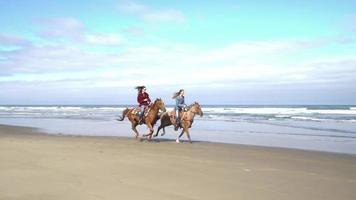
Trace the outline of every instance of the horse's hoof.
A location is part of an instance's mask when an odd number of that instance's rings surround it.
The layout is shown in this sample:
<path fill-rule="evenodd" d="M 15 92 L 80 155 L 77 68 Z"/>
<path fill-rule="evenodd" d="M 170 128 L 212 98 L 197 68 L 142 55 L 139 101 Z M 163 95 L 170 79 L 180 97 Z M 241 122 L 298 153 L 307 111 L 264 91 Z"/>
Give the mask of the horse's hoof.
<path fill-rule="evenodd" d="M 176 139 L 176 143 L 180 143 L 179 139 Z"/>

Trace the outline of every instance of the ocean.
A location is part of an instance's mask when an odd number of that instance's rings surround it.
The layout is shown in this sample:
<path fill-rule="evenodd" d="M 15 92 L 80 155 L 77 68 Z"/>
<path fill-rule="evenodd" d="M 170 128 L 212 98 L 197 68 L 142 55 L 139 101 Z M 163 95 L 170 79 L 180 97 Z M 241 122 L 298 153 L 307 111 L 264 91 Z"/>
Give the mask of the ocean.
<path fill-rule="evenodd" d="M 227 143 L 268 146 L 332 152 L 356 154 L 356 106 L 348 105 L 270 105 L 266 106 L 256 105 L 201 105 L 205 116 L 201 117 L 197 116 L 191 130 L 191 136 L 193 140 L 198 141 L 220 142 Z M 38 128 L 51 134 L 85 135 L 94 136 L 122 136 L 129 137 L 133 136 L 128 119 L 122 122 L 115 121 L 126 107 L 133 107 L 129 105 L 46 105 L 29 105 L 23 106 L 7 105 L 0 107 L 0 124 L 26 126 Z M 172 127 L 167 127 L 167 133 L 163 138 L 174 139 L 179 133 L 174 131 Z M 146 133 L 147 129 L 141 125 L 138 132 Z M 172 105 L 167 107 L 168 111 L 173 109 Z"/>

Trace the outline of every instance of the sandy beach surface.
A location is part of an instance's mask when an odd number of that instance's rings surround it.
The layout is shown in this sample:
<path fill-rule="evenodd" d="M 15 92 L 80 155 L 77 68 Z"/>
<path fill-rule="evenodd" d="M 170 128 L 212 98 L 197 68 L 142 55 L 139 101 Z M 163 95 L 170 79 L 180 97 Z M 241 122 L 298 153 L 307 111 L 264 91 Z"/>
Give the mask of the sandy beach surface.
<path fill-rule="evenodd" d="M 356 199 L 356 155 L 339 154 L 309 151 L 227 144 L 202 142 L 176 144 L 173 140 L 164 140 L 157 142 L 137 141 L 131 138 L 113 137 L 95 137 L 51 135 L 39 134 L 37 130 L 28 128 L 0 125 L 0 200 L 56 200 L 71 199 L 75 200 L 118 199 L 215 199 L 231 200 L 242 199 L 314 199 L 332 200 L 339 199 Z"/>

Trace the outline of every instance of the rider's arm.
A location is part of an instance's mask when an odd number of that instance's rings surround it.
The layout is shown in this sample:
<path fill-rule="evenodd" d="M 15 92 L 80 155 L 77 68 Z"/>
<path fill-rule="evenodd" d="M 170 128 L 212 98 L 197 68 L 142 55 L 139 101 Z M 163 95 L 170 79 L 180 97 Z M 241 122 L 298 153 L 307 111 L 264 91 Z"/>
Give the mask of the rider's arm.
<path fill-rule="evenodd" d="M 147 97 L 148 98 L 146 98 L 148 103 L 151 103 L 151 100 L 148 94 L 149 93 L 146 93 Z"/>

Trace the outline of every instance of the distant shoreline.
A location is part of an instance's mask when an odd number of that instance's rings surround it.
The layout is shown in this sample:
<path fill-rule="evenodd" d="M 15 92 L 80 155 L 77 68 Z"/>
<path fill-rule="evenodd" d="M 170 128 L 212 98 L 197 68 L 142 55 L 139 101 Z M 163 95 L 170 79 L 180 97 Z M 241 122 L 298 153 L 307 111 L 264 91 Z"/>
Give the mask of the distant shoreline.
<path fill-rule="evenodd" d="M 356 107 L 348 106 L 319 106 L 310 107 L 304 106 L 297 107 L 293 106 L 252 107 L 246 106 L 208 106 L 202 107 L 204 114 L 202 117 L 198 116 L 195 119 L 191 135 L 193 140 L 228 143 L 278 147 L 344 153 L 356 154 Z M 23 126 L 28 126 L 42 129 L 54 134 L 59 133 L 73 135 L 108 136 L 126 136 L 130 137 L 132 134 L 131 127 L 127 121 L 119 122 L 116 119 L 121 115 L 126 106 L 101 106 L 97 105 L 67 106 L 55 105 L 57 106 L 0 106 L 0 124 Z M 174 139 L 178 134 L 171 127 L 167 127 L 168 133 L 163 137 L 167 139 Z M 139 126 L 139 133 L 144 133 L 146 130 L 146 126 Z M 173 109 L 173 107 L 167 106 L 167 110 Z M 160 124 L 158 120 L 156 127 Z"/>
<path fill-rule="evenodd" d="M 37 136 L 62 137 L 70 137 L 87 138 L 85 137 L 92 138 L 115 139 L 122 139 L 126 140 L 126 139 L 135 141 L 136 139 L 132 136 L 109 136 L 87 135 L 76 135 L 65 133 L 58 133 L 56 134 L 47 132 L 38 128 L 27 126 L 18 126 L 12 125 L 0 124 L 0 130 L 4 129 L 9 130 L 13 129 L 16 130 L 24 130 L 26 134 Z M 283 147 L 270 146 L 256 145 L 245 144 L 229 143 L 224 142 L 204 141 L 196 140 L 192 143 L 211 144 L 232 146 L 236 145 L 248 148 L 254 148 L 263 150 L 266 149 L 273 149 L 283 151 L 283 150 L 290 151 L 298 151 L 316 153 L 326 154 L 345 155 L 356 156 L 356 154 L 352 153 L 338 152 L 334 152 L 314 150 Z M 163 138 L 159 137 L 157 138 L 153 138 L 151 142 L 154 143 L 162 141 L 166 142 L 170 142 L 174 143 L 176 139 Z M 181 141 L 184 143 L 188 143 L 188 140 L 186 138 L 182 137 Z M 149 142 L 145 138 L 142 142 Z M 15 132 L 11 131 L 13 135 L 13 133 L 18 134 Z M 128 133 L 132 130 L 127 130 Z M 20 135 L 24 136 L 22 132 Z M 5 134 L 9 134 L 6 131 Z"/>

